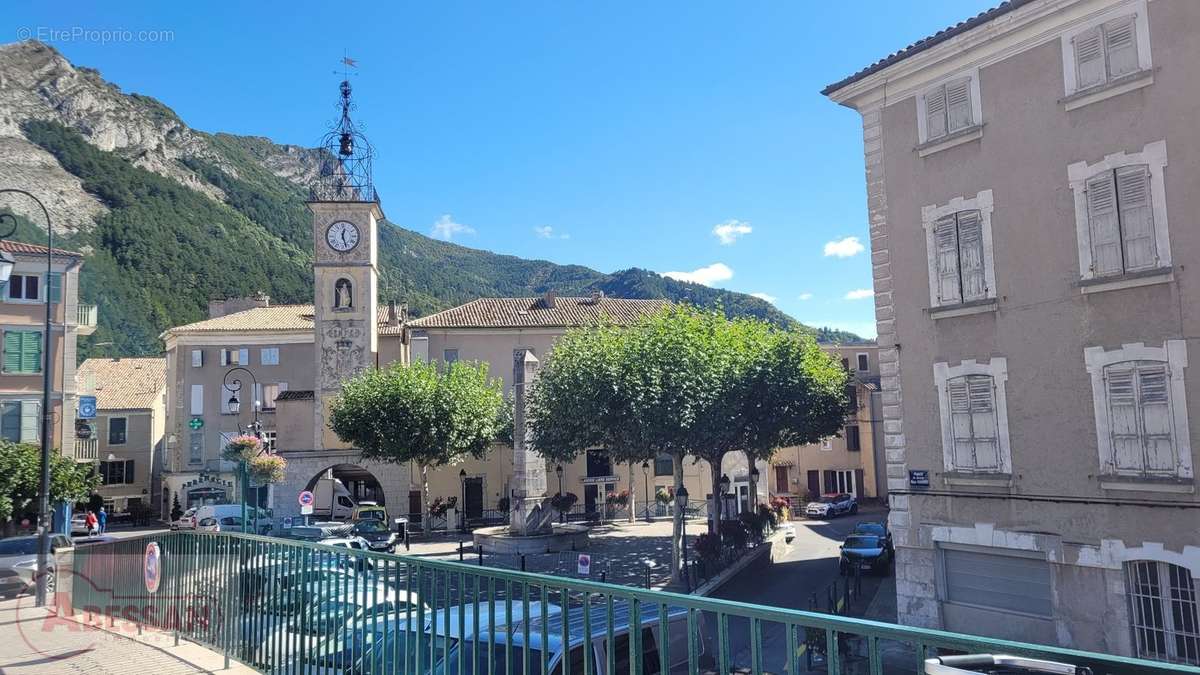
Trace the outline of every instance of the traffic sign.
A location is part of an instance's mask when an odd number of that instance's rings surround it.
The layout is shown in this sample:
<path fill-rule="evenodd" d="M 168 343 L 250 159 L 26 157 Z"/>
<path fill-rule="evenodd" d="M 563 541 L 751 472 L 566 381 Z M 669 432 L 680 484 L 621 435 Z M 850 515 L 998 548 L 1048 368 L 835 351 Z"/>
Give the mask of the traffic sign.
<path fill-rule="evenodd" d="M 148 593 L 155 593 L 158 589 L 162 578 L 161 552 L 159 546 L 156 542 L 148 543 L 144 553 L 144 581 L 146 589 Z"/>
<path fill-rule="evenodd" d="M 96 417 L 97 407 L 96 396 L 80 396 L 79 399 L 77 416 L 81 419 L 92 419 Z"/>
<path fill-rule="evenodd" d="M 301 506 L 311 506 L 314 501 L 314 494 L 310 491 L 306 490 L 300 492 L 298 496 L 298 501 Z"/>
<path fill-rule="evenodd" d="M 577 574 L 586 576 L 590 575 L 590 554 L 582 553 L 578 555 L 577 570 Z"/>
<path fill-rule="evenodd" d="M 313 514 L 313 506 L 311 504 L 307 505 L 301 506 L 301 515 L 307 516 Z"/>
<path fill-rule="evenodd" d="M 198 417 L 194 417 L 189 421 L 188 425 L 191 430 L 197 430 L 201 429 L 204 425 L 203 419 Z"/>

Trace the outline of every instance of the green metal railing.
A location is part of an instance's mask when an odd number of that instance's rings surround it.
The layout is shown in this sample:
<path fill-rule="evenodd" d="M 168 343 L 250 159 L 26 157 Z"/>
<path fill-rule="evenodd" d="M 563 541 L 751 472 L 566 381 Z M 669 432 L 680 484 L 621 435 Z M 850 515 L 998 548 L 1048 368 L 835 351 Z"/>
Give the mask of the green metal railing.
<path fill-rule="evenodd" d="M 111 616 L 176 633 L 177 637 L 201 643 L 264 672 L 435 675 L 651 675 L 655 673 L 847 673 L 922 672 L 923 660 L 934 655 L 964 653 L 1006 653 L 1086 666 L 1097 674 L 1200 672 L 1197 668 L 1038 645 L 998 640 L 850 618 L 457 563 L 375 553 L 234 533 L 176 533 L 121 540 L 76 550 L 71 585 L 73 610 L 95 617 Z M 158 548 L 156 591 L 147 591 L 146 550 L 153 541 Z"/>

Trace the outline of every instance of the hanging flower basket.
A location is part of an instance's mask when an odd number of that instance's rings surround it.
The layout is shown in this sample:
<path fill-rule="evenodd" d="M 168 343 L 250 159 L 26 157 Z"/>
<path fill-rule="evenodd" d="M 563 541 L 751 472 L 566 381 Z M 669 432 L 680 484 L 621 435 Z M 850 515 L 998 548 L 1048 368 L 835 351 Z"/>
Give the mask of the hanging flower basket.
<path fill-rule="evenodd" d="M 670 486 L 659 486 L 655 493 L 655 500 L 659 505 L 668 506 L 674 502 L 674 488 Z"/>
<path fill-rule="evenodd" d="M 255 456 L 248 461 L 248 471 L 253 481 L 260 485 L 272 484 L 280 482 L 284 479 L 287 463 L 283 456 L 265 454 Z"/>
<path fill-rule="evenodd" d="M 229 461 L 236 462 L 249 462 L 262 453 L 262 444 L 260 440 L 252 435 L 240 435 L 230 440 L 225 447 L 223 453 L 223 458 Z"/>

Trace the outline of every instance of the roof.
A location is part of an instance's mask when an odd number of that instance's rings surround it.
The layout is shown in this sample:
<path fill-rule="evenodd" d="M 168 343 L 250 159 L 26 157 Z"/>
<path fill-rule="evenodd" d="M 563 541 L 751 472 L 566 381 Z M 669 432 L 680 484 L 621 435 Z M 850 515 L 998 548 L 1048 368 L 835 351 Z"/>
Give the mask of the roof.
<path fill-rule="evenodd" d="M 605 320 L 620 324 L 630 324 L 669 305 L 667 300 L 576 297 L 560 297 L 555 299 L 553 308 L 548 306 L 544 298 L 483 298 L 408 322 L 411 328 L 514 328 L 537 327 L 573 327 L 598 323 Z"/>
<path fill-rule="evenodd" d="M 0 240 L 0 250 L 16 254 L 38 255 L 43 256 L 47 253 L 47 247 L 39 245 L 9 240 Z M 54 248 L 52 253 L 57 256 L 66 257 L 83 258 L 81 253 Z"/>
<path fill-rule="evenodd" d="M 95 394 L 97 399 L 97 408 L 103 410 L 151 408 L 162 402 L 161 398 L 165 387 L 165 357 L 145 358 L 93 358 L 85 360 L 77 372 L 77 379 L 94 379 Z"/>
<path fill-rule="evenodd" d="M 310 304 L 296 304 L 292 305 L 275 305 L 250 309 L 167 329 L 163 335 L 221 332 L 245 333 L 250 332 L 312 331 L 314 323 L 314 307 Z M 379 323 L 378 329 L 379 335 L 401 335 L 404 325 L 388 326 L 388 309 L 386 305 L 378 308 L 377 319 Z"/>
<path fill-rule="evenodd" d="M 820 93 L 827 96 L 840 89 L 863 79 L 892 65 L 990 21 L 1029 3 L 1035 0 L 1007 0 L 1000 4 L 975 16 L 913 43 L 851 75 L 824 88 Z"/>

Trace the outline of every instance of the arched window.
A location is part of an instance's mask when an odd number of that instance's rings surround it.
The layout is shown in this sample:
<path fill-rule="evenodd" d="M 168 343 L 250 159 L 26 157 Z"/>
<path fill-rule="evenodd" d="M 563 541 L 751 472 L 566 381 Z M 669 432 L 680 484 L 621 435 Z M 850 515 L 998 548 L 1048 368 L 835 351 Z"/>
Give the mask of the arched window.
<path fill-rule="evenodd" d="M 336 281 L 334 289 L 334 300 L 333 309 L 351 309 L 353 306 L 353 292 L 352 283 L 349 279 L 341 278 Z"/>
<path fill-rule="evenodd" d="M 1162 561 L 1141 560 L 1126 562 L 1125 568 L 1136 654 L 1141 657 L 1195 665 L 1200 665 L 1200 614 L 1198 608 L 1195 581 L 1187 568 Z"/>

